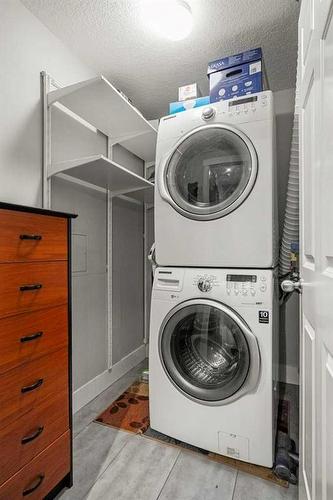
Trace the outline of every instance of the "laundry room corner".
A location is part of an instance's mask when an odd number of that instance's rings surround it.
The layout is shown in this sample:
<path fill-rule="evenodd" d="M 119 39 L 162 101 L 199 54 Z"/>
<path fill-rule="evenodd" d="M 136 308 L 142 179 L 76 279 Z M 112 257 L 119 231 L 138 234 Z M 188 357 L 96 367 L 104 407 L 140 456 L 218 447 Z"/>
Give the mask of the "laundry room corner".
<path fill-rule="evenodd" d="M 333 92 L 333 0 L 0 0 L 0 500 L 199 500 L 333 500 L 333 229 Z"/>
<path fill-rule="evenodd" d="M 286 200 L 292 133 L 295 105 L 295 88 L 275 92 L 276 132 L 277 168 L 278 199 L 279 207 L 279 230 L 280 238 L 282 237 Z M 280 318 L 280 378 L 281 382 L 299 385 L 299 339 L 298 335 L 299 325 L 299 302 L 298 297 L 293 295 L 282 310 Z"/>

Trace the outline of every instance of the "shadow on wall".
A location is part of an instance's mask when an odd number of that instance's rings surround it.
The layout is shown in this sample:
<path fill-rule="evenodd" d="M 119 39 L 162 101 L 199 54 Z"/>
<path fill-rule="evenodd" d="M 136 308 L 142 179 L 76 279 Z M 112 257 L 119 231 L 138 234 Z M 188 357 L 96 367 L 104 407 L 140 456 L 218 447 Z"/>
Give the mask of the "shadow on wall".
<path fill-rule="evenodd" d="M 279 221 L 279 228 L 280 238 L 282 235 L 286 198 L 288 178 L 291 142 L 293 119 L 293 113 L 276 114 L 276 125 L 277 171 L 278 197 Z"/>
<path fill-rule="evenodd" d="M 299 349 L 299 299 L 298 295 L 294 294 L 283 308 L 281 308 L 280 319 L 280 381 L 296 384 L 298 383 Z M 288 177 L 292 131 L 293 119 L 293 95 L 294 91 L 290 88 L 289 102 L 288 106 L 284 106 L 284 112 L 279 113 L 279 99 L 276 99 L 277 103 L 276 125 L 277 155 L 277 177 L 278 192 L 279 226 L 280 236 L 281 238 L 283 225 L 285 208 Z M 287 97 L 286 91 L 282 91 L 280 97 Z"/>
<path fill-rule="evenodd" d="M 279 348 L 280 360 L 280 381 L 282 381 L 293 384 L 298 384 L 299 351 L 299 295 L 295 293 L 281 309 L 280 314 L 280 344 Z"/>
<path fill-rule="evenodd" d="M 29 205 L 41 206 L 42 180 L 42 108 L 40 100 L 29 103 L 22 103 L 20 99 L 16 107 L 12 112 L 13 115 L 21 117 L 13 124 L 4 117 L 4 122 L 7 122 L 7 128 L 3 132 L 2 141 L 0 138 L 1 158 L 1 177 L 3 182 L 1 199 L 14 202 L 19 200 L 23 203 L 27 203 L 26 198 L 33 187 L 38 195 Z"/>

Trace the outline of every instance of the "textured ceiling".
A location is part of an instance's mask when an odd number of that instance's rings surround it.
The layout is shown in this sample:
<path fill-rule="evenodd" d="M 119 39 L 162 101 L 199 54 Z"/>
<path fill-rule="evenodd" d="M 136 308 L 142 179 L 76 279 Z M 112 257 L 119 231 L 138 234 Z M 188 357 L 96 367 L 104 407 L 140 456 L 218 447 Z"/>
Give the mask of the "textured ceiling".
<path fill-rule="evenodd" d="M 269 84 L 272 91 L 293 87 L 295 83 L 295 74 L 297 43 L 297 25 L 299 5 L 295 0 L 187 0 L 192 9 L 195 26 L 190 36 L 182 41 L 172 42 L 156 36 L 143 22 L 140 8 L 142 0 L 22 0 L 23 4 L 35 15 L 60 39 L 84 61 L 98 73 L 102 73 L 128 96 L 147 118 L 155 118 L 167 114 L 168 103 L 177 99 L 178 86 L 196 81 L 204 93 L 209 93 L 206 72 L 208 61 L 259 46 L 263 49 Z"/>

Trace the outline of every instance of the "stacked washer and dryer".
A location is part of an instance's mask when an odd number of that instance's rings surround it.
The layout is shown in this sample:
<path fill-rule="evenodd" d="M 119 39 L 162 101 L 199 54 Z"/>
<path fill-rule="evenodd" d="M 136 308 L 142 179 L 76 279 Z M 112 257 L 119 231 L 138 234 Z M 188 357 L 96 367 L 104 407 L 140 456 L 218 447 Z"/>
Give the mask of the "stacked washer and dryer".
<path fill-rule="evenodd" d="M 152 428 L 167 435 L 206 450 L 272 468 L 274 454 L 277 406 L 278 350 L 277 218 L 274 111 L 272 92 L 266 92 L 217 103 L 162 118 L 159 127 L 156 158 L 155 215 L 156 268 L 152 297 L 150 333 L 150 419 Z"/>

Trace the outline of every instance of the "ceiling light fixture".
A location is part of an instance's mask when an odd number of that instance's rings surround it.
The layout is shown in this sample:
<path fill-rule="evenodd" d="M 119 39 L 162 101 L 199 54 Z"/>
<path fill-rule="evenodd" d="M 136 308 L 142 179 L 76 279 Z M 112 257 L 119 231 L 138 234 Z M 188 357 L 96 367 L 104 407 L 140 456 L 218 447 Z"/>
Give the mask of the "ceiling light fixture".
<path fill-rule="evenodd" d="M 151 28 L 157 34 L 174 41 L 182 40 L 188 36 L 192 30 L 193 24 L 192 12 L 188 4 L 182 0 L 142 0 L 142 13 L 145 24 Z"/>

